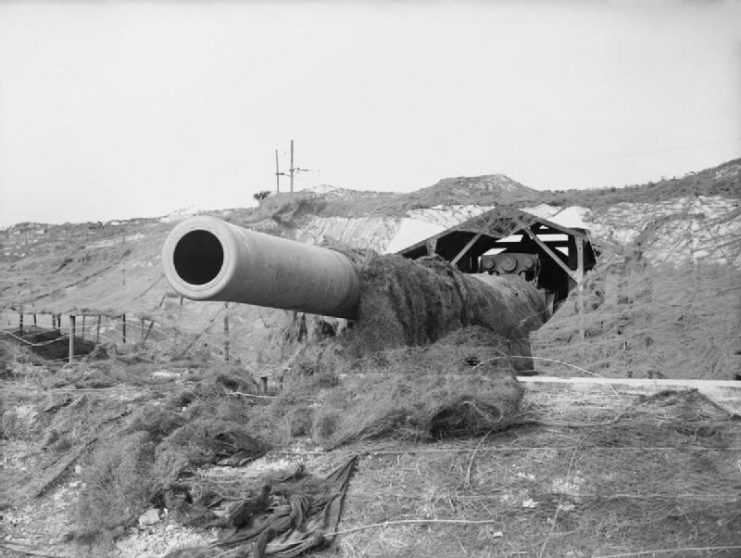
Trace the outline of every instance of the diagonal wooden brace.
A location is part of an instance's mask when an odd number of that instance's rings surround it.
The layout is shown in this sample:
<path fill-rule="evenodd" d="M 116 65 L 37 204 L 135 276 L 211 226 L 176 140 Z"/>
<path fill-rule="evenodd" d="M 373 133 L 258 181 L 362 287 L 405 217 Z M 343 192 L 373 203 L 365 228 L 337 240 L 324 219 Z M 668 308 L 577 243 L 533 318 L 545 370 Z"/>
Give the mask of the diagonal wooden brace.
<path fill-rule="evenodd" d="M 575 281 L 578 281 L 577 274 L 572 270 L 555 254 L 551 248 L 547 245 L 531 231 L 529 227 L 524 227 L 522 230 L 542 249 L 550 256 L 552 260 L 560 266 L 565 272 L 570 277 Z"/>
<path fill-rule="evenodd" d="M 451 266 L 456 266 L 458 262 L 471 248 L 481 237 L 482 233 L 479 232 L 473 237 L 455 257 L 451 262 Z"/>

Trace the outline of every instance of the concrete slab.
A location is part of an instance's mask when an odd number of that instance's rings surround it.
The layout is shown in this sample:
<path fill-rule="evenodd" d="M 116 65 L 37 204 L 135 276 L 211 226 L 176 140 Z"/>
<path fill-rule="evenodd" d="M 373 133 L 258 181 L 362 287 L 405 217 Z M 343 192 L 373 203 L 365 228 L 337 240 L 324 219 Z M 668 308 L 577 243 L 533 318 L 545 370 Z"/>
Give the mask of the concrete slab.
<path fill-rule="evenodd" d="M 528 390 L 549 391 L 570 391 L 582 393 L 589 393 L 629 395 L 650 395 L 666 390 L 682 390 L 695 389 L 712 400 L 734 412 L 741 413 L 741 381 L 711 380 L 658 379 L 612 378 L 526 376 L 517 378 Z"/>

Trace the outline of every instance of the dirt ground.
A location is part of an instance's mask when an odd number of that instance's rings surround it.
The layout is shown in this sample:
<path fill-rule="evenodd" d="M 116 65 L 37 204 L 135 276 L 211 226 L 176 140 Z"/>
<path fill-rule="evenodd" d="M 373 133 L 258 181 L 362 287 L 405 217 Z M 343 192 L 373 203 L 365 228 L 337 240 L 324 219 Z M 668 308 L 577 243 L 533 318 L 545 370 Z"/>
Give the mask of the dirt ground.
<path fill-rule="evenodd" d="M 603 557 L 634 556 L 741 556 L 741 424 L 732 413 L 741 411 L 741 400 L 727 399 L 720 407 L 695 391 L 673 391 L 644 396 L 608 389 L 581 393 L 528 383 L 522 408 L 522 424 L 490 435 L 425 443 L 383 440 L 357 443 L 327 452 L 307 442 L 272 449 L 265 457 L 241 467 L 203 466 L 196 474 L 222 484 L 302 462 L 308 471 L 321 473 L 351 455 L 360 455 L 358 470 L 351 481 L 333 548 L 322 554 L 341 556 Z M 53 406 L 69 397 L 87 410 L 80 418 L 78 442 L 94 431 L 99 437 L 143 402 L 178 388 L 184 380 L 178 373 L 156 384 L 81 390 L 40 390 L 28 379 L 44 372 L 37 370 L 3 380 L 2 499 L 2 535 L 0 555 L 13 558 L 31 555 L 66 557 L 160 557 L 177 548 L 207 544 L 219 535 L 216 529 L 185 528 L 172 518 L 146 512 L 135 525 L 89 540 L 80 534 L 76 506 L 85 478 L 84 459 L 74 462 L 45 489 L 40 489 L 60 465 L 49 460 L 56 441 L 47 433 L 54 420 L 65 420 Z M 224 551 L 204 556 L 236 556 Z M 72 443 L 65 456 L 80 445 Z"/>

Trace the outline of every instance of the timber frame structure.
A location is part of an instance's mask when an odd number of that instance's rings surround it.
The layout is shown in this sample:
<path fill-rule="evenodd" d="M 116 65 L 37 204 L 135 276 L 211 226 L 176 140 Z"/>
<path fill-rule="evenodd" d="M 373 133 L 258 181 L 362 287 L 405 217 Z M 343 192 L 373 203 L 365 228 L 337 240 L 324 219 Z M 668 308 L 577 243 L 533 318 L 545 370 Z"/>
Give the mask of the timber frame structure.
<path fill-rule="evenodd" d="M 482 271 L 479 260 L 482 255 L 492 250 L 504 252 L 537 254 L 541 263 L 541 270 L 537 280 L 537 288 L 547 291 L 555 309 L 567 298 L 570 291 L 577 288 L 579 313 L 584 314 L 584 302 L 583 291 L 585 274 L 595 266 L 597 253 L 586 230 L 566 227 L 514 208 L 498 207 L 410 246 L 398 252 L 402 256 L 413 259 L 432 256 L 442 257 L 464 273 L 478 273 Z"/>

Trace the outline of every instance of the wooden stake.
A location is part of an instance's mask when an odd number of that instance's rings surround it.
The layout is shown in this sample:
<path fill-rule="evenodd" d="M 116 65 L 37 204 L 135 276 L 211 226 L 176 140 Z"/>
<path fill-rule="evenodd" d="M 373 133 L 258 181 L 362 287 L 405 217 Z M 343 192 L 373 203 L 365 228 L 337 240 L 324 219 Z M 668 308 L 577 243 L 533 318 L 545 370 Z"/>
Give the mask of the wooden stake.
<path fill-rule="evenodd" d="M 96 336 L 96 344 L 99 344 L 100 337 L 101 319 L 101 314 L 97 316 Z"/>
<path fill-rule="evenodd" d="M 19 335 L 22 336 L 24 332 L 24 317 L 23 313 L 19 313 Z"/>
<path fill-rule="evenodd" d="M 126 315 L 122 313 L 122 344 L 126 344 L 127 340 L 126 331 Z"/>
<path fill-rule="evenodd" d="M 75 325 L 76 315 L 70 315 L 69 318 L 70 323 L 69 332 L 69 363 L 72 363 L 74 359 L 74 349 L 75 329 Z"/>
<path fill-rule="evenodd" d="M 37 326 L 37 316 L 35 313 L 32 315 L 33 321 L 33 325 L 36 326 Z"/>
<path fill-rule="evenodd" d="M 152 330 L 154 324 L 154 320 L 150 320 L 150 323 L 145 336 L 144 337 L 142 342 L 145 343 L 147 340 Z"/>
<path fill-rule="evenodd" d="M 228 304 L 226 301 L 225 306 L 226 311 L 224 319 L 224 339 L 225 361 L 229 363 L 230 357 L 229 349 L 230 351 L 229 342 L 229 323 Z"/>

